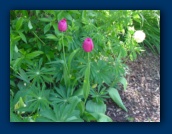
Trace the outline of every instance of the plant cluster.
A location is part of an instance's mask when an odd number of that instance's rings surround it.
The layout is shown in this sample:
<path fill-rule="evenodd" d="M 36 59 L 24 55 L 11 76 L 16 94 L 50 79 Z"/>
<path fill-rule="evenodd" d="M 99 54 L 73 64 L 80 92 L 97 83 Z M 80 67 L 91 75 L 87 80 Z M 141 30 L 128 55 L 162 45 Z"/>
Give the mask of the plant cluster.
<path fill-rule="evenodd" d="M 144 49 L 138 44 L 145 39 L 142 33 L 141 41 L 137 42 L 134 26 L 134 20 L 137 20 L 138 11 L 127 11 L 89 10 L 16 10 L 12 10 L 10 13 L 10 121 L 13 122 L 87 122 L 95 121 L 100 122 L 110 122 L 113 120 L 106 115 L 106 100 L 110 98 L 121 108 L 126 111 L 128 110 L 123 103 L 118 92 L 119 86 L 121 83 L 125 92 L 127 86 L 127 82 L 125 78 L 127 67 L 122 61 L 128 57 L 132 60 L 136 59 L 137 55 Z"/>

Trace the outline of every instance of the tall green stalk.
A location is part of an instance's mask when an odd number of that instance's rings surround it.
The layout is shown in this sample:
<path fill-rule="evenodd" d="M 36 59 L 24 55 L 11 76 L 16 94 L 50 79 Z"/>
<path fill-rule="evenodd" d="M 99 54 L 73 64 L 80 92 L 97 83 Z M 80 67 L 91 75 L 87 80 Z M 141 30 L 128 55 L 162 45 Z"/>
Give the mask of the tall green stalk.
<path fill-rule="evenodd" d="M 64 80 L 67 87 L 69 88 L 70 83 L 70 79 L 69 76 L 70 78 L 69 74 L 70 76 L 69 72 L 66 61 L 65 53 L 64 44 L 63 38 L 64 40 L 64 34 L 62 34 L 62 41 L 63 51 L 64 65 Z"/>
<path fill-rule="evenodd" d="M 87 56 L 88 56 L 87 70 L 86 68 L 85 74 L 83 88 L 83 90 L 85 101 L 84 100 L 85 104 L 88 97 L 90 90 L 90 83 L 89 79 L 90 75 L 90 65 L 89 52 Z"/>
<path fill-rule="evenodd" d="M 88 54 L 88 71 L 89 69 L 88 73 L 89 71 L 88 80 L 90 76 L 90 62 L 89 55 L 89 51 Z"/>

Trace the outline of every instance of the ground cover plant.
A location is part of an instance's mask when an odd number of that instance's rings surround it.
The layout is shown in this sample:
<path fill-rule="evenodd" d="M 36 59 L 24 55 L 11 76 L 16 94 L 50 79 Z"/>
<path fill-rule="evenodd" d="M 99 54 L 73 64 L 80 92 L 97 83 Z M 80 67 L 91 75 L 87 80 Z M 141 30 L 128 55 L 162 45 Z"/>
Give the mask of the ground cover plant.
<path fill-rule="evenodd" d="M 127 113 L 127 109 L 123 103 L 118 90 L 123 89 L 124 92 L 127 87 L 127 81 L 125 77 L 127 72 L 127 67 L 124 63 L 124 61 L 129 60 L 134 61 L 137 57 L 137 55 L 144 51 L 143 44 L 146 38 L 151 47 L 152 45 L 152 35 L 147 39 L 146 29 L 145 27 L 153 26 L 149 23 L 145 26 L 141 17 L 146 11 L 130 10 L 45 10 L 11 10 L 10 13 L 10 121 L 13 122 L 112 122 L 111 118 L 105 114 L 106 110 L 106 100 L 110 98 L 123 110 Z M 143 27 L 138 27 L 138 25 L 143 25 Z"/>

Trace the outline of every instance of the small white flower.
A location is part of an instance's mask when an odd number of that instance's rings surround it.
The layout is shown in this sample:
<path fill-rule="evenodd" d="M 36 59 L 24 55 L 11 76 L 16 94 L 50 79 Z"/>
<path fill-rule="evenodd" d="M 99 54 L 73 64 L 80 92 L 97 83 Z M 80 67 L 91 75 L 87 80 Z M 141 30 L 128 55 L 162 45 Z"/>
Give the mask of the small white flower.
<path fill-rule="evenodd" d="M 24 86 L 26 86 L 26 83 L 24 83 Z"/>
<path fill-rule="evenodd" d="M 135 32 L 133 36 L 134 40 L 138 43 L 139 43 L 143 42 L 146 36 L 144 32 L 141 30 L 139 30 Z"/>

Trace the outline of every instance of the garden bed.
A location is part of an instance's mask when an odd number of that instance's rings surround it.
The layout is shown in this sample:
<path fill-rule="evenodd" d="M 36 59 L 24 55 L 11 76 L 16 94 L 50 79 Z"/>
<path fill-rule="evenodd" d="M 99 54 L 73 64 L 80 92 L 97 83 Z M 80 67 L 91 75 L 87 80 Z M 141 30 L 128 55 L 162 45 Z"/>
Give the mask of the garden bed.
<path fill-rule="evenodd" d="M 106 114 L 112 118 L 114 122 L 160 122 L 160 55 L 156 56 L 151 53 L 147 51 L 147 54 L 145 54 L 141 56 L 139 56 L 137 60 L 133 62 L 129 61 L 125 63 L 129 66 L 130 73 L 127 75 L 128 87 L 127 85 L 127 90 L 124 92 L 123 90 L 119 91 L 124 104 L 128 110 L 128 112 L 126 112 L 121 109 L 116 105 L 114 104 L 112 100 L 108 100 L 107 103 L 107 110 Z"/>
<path fill-rule="evenodd" d="M 122 122 L 127 121 L 132 122 L 153 121 L 159 121 L 159 89 L 160 85 L 159 64 L 159 57 L 153 55 L 149 52 L 145 51 L 144 55 L 141 55 L 145 48 L 140 46 L 144 44 L 152 51 L 160 54 L 160 10 L 119 10 L 115 11 L 103 10 L 102 11 L 96 10 L 12 10 L 10 13 L 10 121 L 13 122 L 101 122 Z"/>

